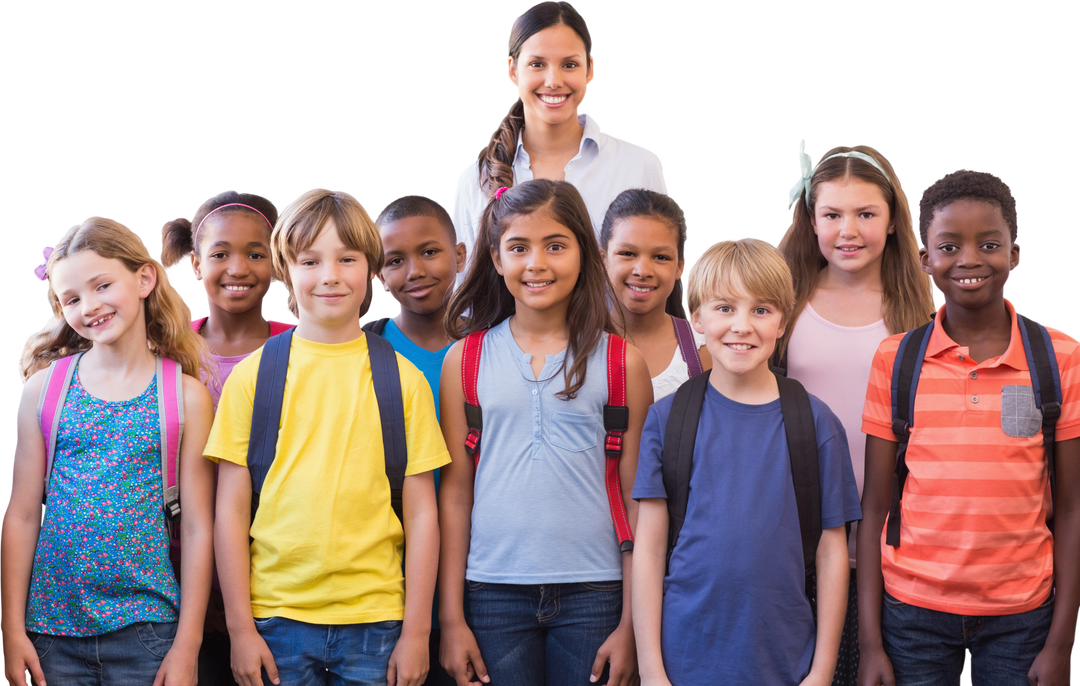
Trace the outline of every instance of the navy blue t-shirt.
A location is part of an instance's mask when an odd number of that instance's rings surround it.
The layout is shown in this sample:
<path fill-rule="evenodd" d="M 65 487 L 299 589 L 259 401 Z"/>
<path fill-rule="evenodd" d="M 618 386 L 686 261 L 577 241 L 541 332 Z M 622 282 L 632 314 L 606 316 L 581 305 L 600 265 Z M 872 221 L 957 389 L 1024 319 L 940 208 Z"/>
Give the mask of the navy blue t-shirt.
<path fill-rule="evenodd" d="M 805 576 L 799 520 L 779 399 L 763 405 L 747 405 L 725 398 L 710 384 L 706 393 L 696 439 L 686 517 L 664 583 L 662 619 L 662 653 L 668 677 L 675 685 L 752 683 L 796 685 L 810 672 L 817 632 L 805 590 Z M 823 402 L 811 395 L 819 452 L 823 528 L 834 528 L 862 518 L 844 427 Z M 666 498 L 661 467 L 664 434 L 674 394 L 651 406 L 642 436 L 633 498 Z"/>

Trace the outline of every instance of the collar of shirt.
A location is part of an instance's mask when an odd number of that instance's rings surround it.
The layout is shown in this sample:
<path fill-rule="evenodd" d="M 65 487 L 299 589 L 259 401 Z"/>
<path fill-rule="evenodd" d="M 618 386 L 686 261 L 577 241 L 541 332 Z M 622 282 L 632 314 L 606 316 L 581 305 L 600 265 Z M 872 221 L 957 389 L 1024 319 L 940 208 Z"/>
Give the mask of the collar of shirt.
<path fill-rule="evenodd" d="M 1014 306 L 1006 298 L 1005 303 L 1011 323 L 1010 341 L 1006 352 L 996 359 L 985 360 L 978 366 L 988 368 L 994 368 L 1003 364 L 1022 371 L 1028 370 L 1028 364 Z M 935 325 L 928 343 L 926 353 L 927 357 L 937 356 L 962 347 L 949 336 L 942 325 L 946 317 L 946 306 L 942 305 L 938 311 L 935 320 Z"/>
<path fill-rule="evenodd" d="M 567 165 L 567 169 L 574 163 L 586 157 L 590 159 L 596 157 L 604 147 L 606 137 L 602 134 L 596 121 L 585 114 L 580 114 L 577 121 L 584 129 L 578 153 Z M 519 132 L 514 162 L 514 170 L 516 178 L 519 183 L 533 178 L 530 166 L 530 158 L 523 145 L 522 138 L 524 132 Z"/>

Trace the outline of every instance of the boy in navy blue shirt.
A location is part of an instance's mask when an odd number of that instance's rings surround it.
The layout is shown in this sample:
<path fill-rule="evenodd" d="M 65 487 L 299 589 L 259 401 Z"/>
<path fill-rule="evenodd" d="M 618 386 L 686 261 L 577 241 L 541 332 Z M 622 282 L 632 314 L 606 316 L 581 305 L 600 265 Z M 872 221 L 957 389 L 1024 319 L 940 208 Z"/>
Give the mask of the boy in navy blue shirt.
<path fill-rule="evenodd" d="M 689 277 L 688 298 L 693 326 L 704 335 L 713 363 L 697 429 L 686 515 L 665 577 L 669 517 L 662 474 L 663 441 L 674 395 L 653 404 L 643 431 L 633 498 L 640 501 L 634 557 L 632 603 L 642 684 L 831 684 L 845 613 L 849 574 L 845 525 L 862 517 L 843 426 L 827 406 L 811 395 L 820 475 L 822 532 L 817 550 L 817 627 L 806 591 L 802 539 L 777 382 L 768 362 L 793 310 L 794 296 L 790 271 L 776 249 L 761 241 L 748 239 L 714 245 L 698 260 Z"/>

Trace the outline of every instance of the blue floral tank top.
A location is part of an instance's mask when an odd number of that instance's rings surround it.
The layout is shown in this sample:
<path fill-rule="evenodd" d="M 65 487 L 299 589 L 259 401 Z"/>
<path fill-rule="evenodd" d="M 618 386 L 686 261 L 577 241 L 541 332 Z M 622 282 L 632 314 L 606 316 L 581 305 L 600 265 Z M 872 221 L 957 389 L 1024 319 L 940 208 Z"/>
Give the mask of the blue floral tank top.
<path fill-rule="evenodd" d="M 169 557 L 169 539 L 161 497 L 160 437 L 156 377 L 142 394 L 131 400 L 107 402 L 87 394 L 75 369 L 59 425 L 47 506 L 34 561 L 26 618 L 27 631 L 64 636 L 97 636 L 140 622 L 177 622 L 180 592 Z"/>

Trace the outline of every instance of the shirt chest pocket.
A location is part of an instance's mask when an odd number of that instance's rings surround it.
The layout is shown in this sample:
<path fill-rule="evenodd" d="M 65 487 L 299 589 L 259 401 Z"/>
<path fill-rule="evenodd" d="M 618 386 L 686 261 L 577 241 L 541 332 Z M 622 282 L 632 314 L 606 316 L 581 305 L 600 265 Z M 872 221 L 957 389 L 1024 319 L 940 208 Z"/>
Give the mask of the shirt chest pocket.
<path fill-rule="evenodd" d="M 1042 427 L 1042 413 L 1036 406 L 1032 387 L 1023 385 L 1003 385 L 1001 392 L 1001 427 L 1004 433 L 1011 437 L 1026 438 L 1035 436 Z"/>
<path fill-rule="evenodd" d="M 561 412 L 553 412 L 550 417 L 550 421 L 547 432 L 550 443 L 555 446 L 571 452 L 578 452 L 587 450 L 597 445 L 597 427 L 600 420 L 597 415 L 585 415 Z"/>

